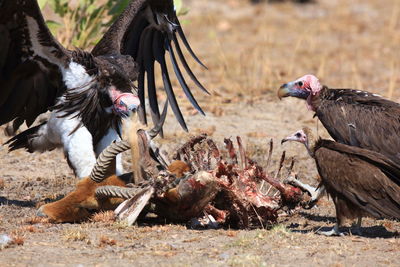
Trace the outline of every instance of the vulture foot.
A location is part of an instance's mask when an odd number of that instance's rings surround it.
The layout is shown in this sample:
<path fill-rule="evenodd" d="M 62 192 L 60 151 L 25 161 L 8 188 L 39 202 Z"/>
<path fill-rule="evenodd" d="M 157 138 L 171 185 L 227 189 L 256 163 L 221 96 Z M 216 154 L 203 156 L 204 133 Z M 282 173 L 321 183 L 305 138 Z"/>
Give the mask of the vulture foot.
<path fill-rule="evenodd" d="M 342 236 L 346 235 L 344 233 L 339 231 L 339 226 L 336 224 L 331 230 L 327 231 L 317 231 L 316 233 L 320 235 L 331 236 Z"/>
<path fill-rule="evenodd" d="M 354 235 L 362 236 L 362 231 L 361 226 L 362 218 L 360 218 L 362 217 L 358 218 L 357 223 L 355 223 L 352 225 L 352 229 L 350 230 L 351 234 L 356 234 Z"/>

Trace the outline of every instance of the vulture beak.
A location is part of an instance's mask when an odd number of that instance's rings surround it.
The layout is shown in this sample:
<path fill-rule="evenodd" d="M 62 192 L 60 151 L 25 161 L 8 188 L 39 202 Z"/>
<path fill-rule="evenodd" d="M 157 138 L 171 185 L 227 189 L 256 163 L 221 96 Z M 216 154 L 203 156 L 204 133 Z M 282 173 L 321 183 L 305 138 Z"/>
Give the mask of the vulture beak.
<path fill-rule="evenodd" d="M 288 82 L 290 83 L 283 84 L 279 89 L 277 93 L 279 99 L 290 96 L 299 98 L 303 99 L 307 99 L 310 95 L 310 90 L 304 89 L 299 87 L 296 82 Z"/>
<path fill-rule="evenodd" d="M 295 141 L 300 142 L 299 137 L 295 134 L 293 135 L 287 136 L 287 137 L 281 140 L 281 145 L 284 145 L 282 144 L 288 141 Z"/>
<path fill-rule="evenodd" d="M 140 101 L 138 97 L 133 95 L 132 93 L 121 93 L 114 101 L 113 108 L 116 114 L 123 116 L 123 117 L 128 116 L 133 112 L 137 112 L 136 111 L 140 105 Z"/>
<path fill-rule="evenodd" d="M 279 89 L 277 94 L 280 100 L 284 97 L 286 97 L 290 96 L 290 91 L 289 84 L 287 83 L 285 84 L 283 84 Z"/>

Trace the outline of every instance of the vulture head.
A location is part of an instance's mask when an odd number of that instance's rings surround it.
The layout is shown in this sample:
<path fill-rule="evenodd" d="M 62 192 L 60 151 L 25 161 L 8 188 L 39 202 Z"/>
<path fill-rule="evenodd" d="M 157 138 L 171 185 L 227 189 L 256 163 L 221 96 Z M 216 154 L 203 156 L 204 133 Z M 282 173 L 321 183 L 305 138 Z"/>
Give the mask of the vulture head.
<path fill-rule="evenodd" d="M 299 98 L 307 100 L 308 108 L 311 110 L 313 110 L 311 103 L 312 97 L 316 95 L 320 92 L 323 87 L 320 83 L 318 78 L 313 75 L 308 74 L 294 81 L 287 83 L 283 84 L 278 91 L 278 96 L 280 99 L 284 97 L 288 97 L 290 96 Z"/>
<path fill-rule="evenodd" d="M 313 137 L 311 129 L 307 127 L 302 128 L 304 129 L 299 130 L 292 134 L 281 140 L 281 144 L 282 144 L 288 141 L 293 141 L 298 142 L 304 144 L 312 158 L 313 157 L 313 153 L 315 141 Z"/>
<path fill-rule="evenodd" d="M 137 66 L 131 57 L 120 55 L 116 56 L 98 57 L 95 60 L 98 68 L 97 77 L 100 94 L 103 94 L 103 98 L 110 98 L 103 102 L 111 104 L 107 108 L 107 104 L 104 105 L 107 110 L 111 111 L 116 115 L 123 117 L 128 116 L 131 112 L 135 112 L 138 108 L 140 104 L 140 101 L 136 94 L 132 93 L 137 91 L 133 86 L 132 80 L 134 80 Z"/>

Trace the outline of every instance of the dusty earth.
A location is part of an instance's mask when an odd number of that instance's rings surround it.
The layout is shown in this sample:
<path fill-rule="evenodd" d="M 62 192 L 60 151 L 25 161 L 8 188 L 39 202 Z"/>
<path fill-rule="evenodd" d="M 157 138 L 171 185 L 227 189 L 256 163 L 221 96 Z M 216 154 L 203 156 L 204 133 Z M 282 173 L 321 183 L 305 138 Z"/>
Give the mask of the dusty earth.
<path fill-rule="evenodd" d="M 314 3 L 305 5 L 288 2 L 275 4 L 265 2 L 253 6 L 246 0 L 183 1 L 190 11 L 184 18 L 186 32 L 195 50 L 209 68 L 209 72 L 193 67 L 211 93 L 210 97 L 194 91 L 208 116 L 197 115 L 179 93 L 191 133 L 187 134 L 180 130 L 171 114 L 168 119 L 165 139 L 159 140 L 170 152 L 193 134 L 207 131 L 220 145 L 224 137 L 242 136 L 250 156 L 262 165 L 266 162 L 267 143 L 271 137 L 276 141 L 272 172 L 283 149 L 289 157 L 296 156 L 295 170 L 303 181 L 315 185 L 317 174 L 313 163 L 299 144 L 279 145 L 279 140 L 303 126 L 309 126 L 322 136 L 327 136 L 323 129 L 306 109 L 305 103 L 292 99 L 278 100 L 275 93 L 280 84 L 307 73 L 316 73 L 325 84 L 335 87 L 362 88 L 399 101 L 400 53 L 400 2 L 396 0 L 318 0 Z M 222 229 L 216 230 L 191 230 L 185 225 L 174 225 L 148 221 L 132 227 L 107 220 L 107 214 L 99 214 L 91 220 L 80 224 L 50 224 L 41 222 L 35 218 L 36 208 L 46 202 L 59 198 L 72 190 L 76 181 L 60 150 L 41 154 L 32 154 L 22 151 L 7 153 L 7 146 L 0 146 L 0 233 L 14 237 L 17 244 L 0 251 L 0 266 L 109 266 L 148 265 L 175 266 L 190 265 L 275 266 L 308 266 L 313 265 L 336 266 L 363 266 L 400 265 L 400 223 L 396 221 L 365 219 L 363 223 L 363 236 L 327 237 L 316 235 L 315 231 L 333 226 L 335 220 L 333 204 L 326 197 L 312 210 L 299 210 L 291 216 L 280 218 L 278 224 L 267 229 L 247 230 Z M 0 130 L 0 142 L 4 143 L 9 138 L 2 134 Z M 125 163 L 128 170 L 130 163 L 128 158 Z"/>

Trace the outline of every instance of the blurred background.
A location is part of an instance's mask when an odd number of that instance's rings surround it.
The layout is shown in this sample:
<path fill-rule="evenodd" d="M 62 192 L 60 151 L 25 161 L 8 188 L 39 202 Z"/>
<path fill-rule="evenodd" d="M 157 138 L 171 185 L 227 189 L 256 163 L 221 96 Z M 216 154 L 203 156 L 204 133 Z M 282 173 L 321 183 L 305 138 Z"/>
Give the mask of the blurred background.
<path fill-rule="evenodd" d="M 176 0 L 176 5 L 192 46 L 209 68 L 208 72 L 197 71 L 205 85 L 218 97 L 224 95 L 255 98 L 273 92 L 282 82 L 294 79 L 306 73 L 314 73 L 326 84 L 332 87 L 347 87 L 363 89 L 378 92 L 391 99 L 398 100 L 400 95 L 396 89 L 399 81 L 400 55 L 399 47 L 400 41 L 400 0 L 312 0 L 204 0 L 200 1 L 188 0 Z M 61 42 L 70 48 L 76 47 L 87 49 L 97 42 L 109 25 L 127 4 L 129 0 L 40 0 L 48 24 Z"/>

